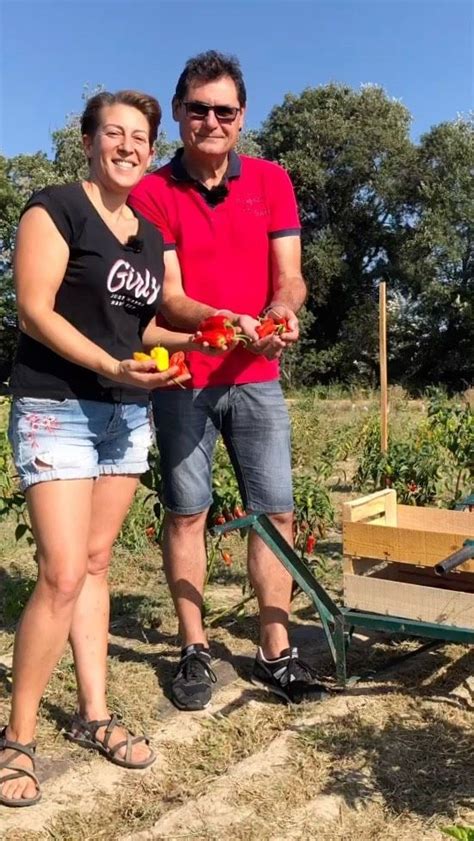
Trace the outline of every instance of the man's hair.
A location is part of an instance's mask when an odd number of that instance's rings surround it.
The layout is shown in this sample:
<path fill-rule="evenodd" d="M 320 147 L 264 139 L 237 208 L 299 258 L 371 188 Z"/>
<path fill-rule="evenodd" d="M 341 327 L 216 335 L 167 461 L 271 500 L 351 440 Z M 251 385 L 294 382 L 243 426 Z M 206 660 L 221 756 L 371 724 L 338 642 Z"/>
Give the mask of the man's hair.
<path fill-rule="evenodd" d="M 150 146 L 152 146 L 157 137 L 162 112 L 159 103 L 154 97 L 136 90 L 121 90 L 115 93 L 104 91 L 97 94 L 88 100 L 81 118 L 81 133 L 93 138 L 100 124 L 100 118 L 102 107 L 117 104 L 123 104 L 136 108 L 146 117 L 149 127 Z"/>
<path fill-rule="evenodd" d="M 204 83 L 214 81 L 226 76 L 230 77 L 235 82 L 239 103 L 242 108 L 246 106 L 246 89 L 239 61 L 235 56 L 227 55 L 214 50 L 209 50 L 188 59 L 177 83 L 174 99 L 182 102 L 186 98 L 188 86 L 195 81 L 204 82 Z"/>

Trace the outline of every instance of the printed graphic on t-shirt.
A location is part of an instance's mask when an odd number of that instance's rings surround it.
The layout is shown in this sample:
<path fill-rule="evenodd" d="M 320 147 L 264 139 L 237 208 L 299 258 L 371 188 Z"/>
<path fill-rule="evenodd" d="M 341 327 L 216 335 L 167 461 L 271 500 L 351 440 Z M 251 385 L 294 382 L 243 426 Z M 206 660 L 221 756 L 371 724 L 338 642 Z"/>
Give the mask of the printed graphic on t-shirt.
<path fill-rule="evenodd" d="M 139 309 L 146 305 L 153 305 L 157 300 L 161 285 L 146 267 L 144 275 L 132 266 L 124 258 L 115 261 L 107 277 L 107 288 L 110 293 L 111 304 L 115 306 L 123 306 L 126 301 L 129 307 Z"/>

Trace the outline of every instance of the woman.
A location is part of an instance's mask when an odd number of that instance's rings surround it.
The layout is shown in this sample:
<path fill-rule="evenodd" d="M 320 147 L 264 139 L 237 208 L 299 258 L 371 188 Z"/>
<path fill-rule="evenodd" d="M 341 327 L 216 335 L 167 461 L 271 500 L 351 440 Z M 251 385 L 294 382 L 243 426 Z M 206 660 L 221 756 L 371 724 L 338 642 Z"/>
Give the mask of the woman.
<path fill-rule="evenodd" d="M 163 247 L 160 235 L 152 225 L 125 204 L 129 193 L 149 165 L 161 115 L 157 100 L 133 90 L 112 94 L 103 92 L 88 101 L 81 123 L 84 147 L 91 169 L 85 182 L 46 188 L 32 197 L 24 210 L 19 227 L 14 263 L 21 337 L 11 380 L 13 402 L 10 423 L 10 438 L 36 541 L 39 571 L 36 587 L 26 607 L 17 632 L 14 651 L 12 705 L 9 723 L 0 733 L 0 803 L 10 806 L 33 806 L 41 797 L 34 769 L 34 735 L 40 698 L 69 638 L 73 651 L 78 689 L 78 710 L 68 738 L 98 750 L 114 763 L 130 768 L 147 768 L 156 758 L 144 736 L 134 737 L 110 713 L 106 704 L 106 662 L 109 607 L 107 573 L 112 547 L 134 495 L 139 475 L 146 470 L 150 433 L 147 409 L 147 391 L 169 385 L 178 372 L 176 367 L 159 374 L 153 363 L 133 361 L 133 351 L 160 338 L 170 349 L 191 348 L 190 337 L 157 328 L 154 319 L 163 276 Z"/>

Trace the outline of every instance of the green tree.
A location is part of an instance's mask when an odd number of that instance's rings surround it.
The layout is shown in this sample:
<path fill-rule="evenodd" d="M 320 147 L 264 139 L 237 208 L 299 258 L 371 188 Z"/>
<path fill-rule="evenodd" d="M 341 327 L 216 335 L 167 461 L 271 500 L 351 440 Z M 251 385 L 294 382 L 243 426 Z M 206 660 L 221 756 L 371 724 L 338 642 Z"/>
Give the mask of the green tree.
<path fill-rule="evenodd" d="M 44 153 L 40 152 L 33 155 L 20 155 L 9 159 L 0 157 L 0 290 L 0 393 L 5 390 L 4 384 L 9 374 L 17 337 L 17 326 L 11 264 L 15 233 L 22 208 L 32 192 L 48 184 L 56 183 L 57 179 L 53 164 Z"/>
<path fill-rule="evenodd" d="M 311 354 L 311 363 L 303 366 L 305 380 L 347 378 L 366 370 L 371 378 L 376 365 L 377 305 L 377 288 L 380 280 L 394 278 L 397 272 L 398 245 L 409 211 L 416 154 L 409 137 L 410 114 L 402 104 L 390 98 L 379 86 L 367 85 L 356 91 L 345 85 L 332 84 L 316 89 L 310 87 L 298 96 L 287 94 L 282 105 L 275 107 L 264 124 L 259 139 L 265 157 L 279 161 L 287 168 L 295 184 L 303 227 L 304 273 L 309 285 L 308 307 L 314 317 L 308 326 L 299 350 L 300 354 Z"/>
<path fill-rule="evenodd" d="M 436 126 L 422 137 L 417 152 L 418 179 L 414 211 L 415 223 L 399 254 L 406 315 L 395 324 L 403 336 L 403 344 L 398 357 L 396 374 L 423 385 L 429 382 L 442 382 L 454 388 L 465 387 L 474 378 L 474 343 L 471 335 L 474 317 L 474 121 L 472 116 Z"/>
<path fill-rule="evenodd" d="M 258 138 L 258 132 L 254 130 L 244 130 L 239 138 L 236 150 L 238 154 L 256 157 L 262 157 L 262 150 Z"/>

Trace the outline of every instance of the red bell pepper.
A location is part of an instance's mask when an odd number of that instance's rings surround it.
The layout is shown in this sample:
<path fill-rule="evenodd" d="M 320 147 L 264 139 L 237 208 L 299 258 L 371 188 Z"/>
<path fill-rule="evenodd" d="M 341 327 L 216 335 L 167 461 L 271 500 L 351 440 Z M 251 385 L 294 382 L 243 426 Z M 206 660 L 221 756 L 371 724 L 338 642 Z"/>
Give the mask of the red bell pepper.
<path fill-rule="evenodd" d="M 256 331 L 260 339 L 274 334 L 276 330 L 276 325 L 271 317 L 267 317 L 262 320 L 260 324 L 256 329 Z"/>
<path fill-rule="evenodd" d="M 256 329 L 257 334 L 262 338 L 275 334 L 281 334 L 289 331 L 288 319 L 284 318 L 274 318 L 268 315 L 261 319 L 260 320 L 260 324 Z"/>
<path fill-rule="evenodd" d="M 194 334 L 192 341 L 198 344 L 205 344 L 212 348 L 225 348 L 232 339 L 229 339 L 228 331 L 221 329 L 216 329 L 212 330 L 208 330 Z"/>
<path fill-rule="evenodd" d="M 184 376 L 189 374 L 189 370 L 186 364 L 185 352 L 180 351 L 173 353 L 170 357 L 170 367 L 178 367 L 178 377 Z"/>
<path fill-rule="evenodd" d="M 284 317 L 279 317 L 281 318 L 275 318 L 274 321 L 277 326 L 277 332 L 281 333 L 290 332 L 289 321 L 290 320 Z"/>
<path fill-rule="evenodd" d="M 209 330 L 220 329 L 225 329 L 233 325 L 228 316 L 224 315 L 216 315 L 214 316 L 210 316 L 202 321 L 200 323 L 197 328 L 197 331 L 202 332 Z"/>
<path fill-rule="evenodd" d="M 309 534 L 306 539 L 306 544 L 305 548 L 308 555 L 312 555 L 313 552 L 316 544 L 316 538 L 314 534 Z"/>

